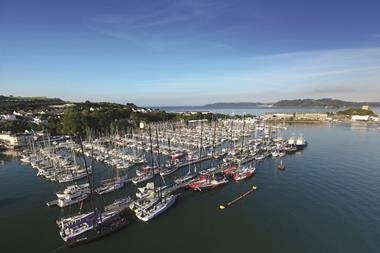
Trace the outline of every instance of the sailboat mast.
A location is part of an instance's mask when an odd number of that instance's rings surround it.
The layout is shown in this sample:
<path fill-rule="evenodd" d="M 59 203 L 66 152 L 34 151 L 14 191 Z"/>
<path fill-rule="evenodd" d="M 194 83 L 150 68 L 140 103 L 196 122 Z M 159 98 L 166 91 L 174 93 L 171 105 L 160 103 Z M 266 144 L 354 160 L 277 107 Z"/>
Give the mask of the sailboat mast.
<path fill-rule="evenodd" d="M 203 121 L 201 121 L 201 132 L 200 139 L 199 154 L 199 160 L 201 157 L 202 152 L 203 140 Z"/>
<path fill-rule="evenodd" d="M 243 124 L 242 137 L 241 150 L 243 150 L 245 138 L 245 115 L 243 115 Z"/>
<path fill-rule="evenodd" d="M 151 160 L 151 164 L 153 170 L 154 167 L 154 161 L 153 146 L 152 139 L 151 128 L 149 124 L 149 136 L 150 144 Z"/>
<path fill-rule="evenodd" d="M 160 163 L 160 153 L 159 144 L 158 135 L 157 126 L 155 130 L 156 132 L 156 140 L 158 152 L 157 155 L 158 164 L 159 170 L 161 166 Z"/>
<path fill-rule="evenodd" d="M 231 136 L 230 136 L 232 143 L 232 148 L 234 148 L 233 133 L 233 119 L 231 119 Z"/>
<path fill-rule="evenodd" d="M 212 158 L 214 155 L 214 151 L 216 147 L 216 128 L 217 122 L 215 119 L 214 124 L 213 138 L 212 153 Z"/>
<path fill-rule="evenodd" d="M 93 198 L 93 186 L 91 182 L 89 173 L 87 163 L 85 156 L 84 150 L 81 137 L 79 136 L 78 135 L 79 139 L 80 145 L 84 162 L 85 167 L 86 171 L 87 180 L 89 184 L 90 188 L 90 194 L 92 210 L 95 211 L 94 207 Z"/>
<path fill-rule="evenodd" d="M 167 140 L 168 141 L 168 145 L 169 155 L 171 153 L 170 144 L 170 140 L 169 136 Z"/>
<path fill-rule="evenodd" d="M 91 139 L 92 146 L 91 144 L 91 169 L 94 170 L 94 154 L 93 156 L 94 150 L 93 144 Z M 94 174 L 95 174 L 93 170 L 93 173 L 91 174 L 92 182 L 94 182 Z M 90 188 L 91 192 L 91 199 L 92 197 L 92 187 Z"/>

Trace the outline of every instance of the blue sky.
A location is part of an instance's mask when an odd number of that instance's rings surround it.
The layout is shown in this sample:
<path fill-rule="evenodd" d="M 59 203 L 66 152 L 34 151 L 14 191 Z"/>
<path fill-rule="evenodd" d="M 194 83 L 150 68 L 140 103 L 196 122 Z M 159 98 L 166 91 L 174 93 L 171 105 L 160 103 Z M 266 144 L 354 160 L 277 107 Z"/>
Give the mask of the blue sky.
<path fill-rule="evenodd" d="M 179 0 L 139 0 L 43 1 L 0 0 L 0 94 L 10 95 L 58 97 L 74 101 L 92 100 L 96 101 L 134 102 L 140 105 L 196 105 L 214 102 L 251 101 L 271 102 L 281 99 L 330 97 L 358 101 L 380 101 L 380 1 L 330 0 L 309 1 L 281 0 L 245 0 L 193 0 L 189 1 Z"/>

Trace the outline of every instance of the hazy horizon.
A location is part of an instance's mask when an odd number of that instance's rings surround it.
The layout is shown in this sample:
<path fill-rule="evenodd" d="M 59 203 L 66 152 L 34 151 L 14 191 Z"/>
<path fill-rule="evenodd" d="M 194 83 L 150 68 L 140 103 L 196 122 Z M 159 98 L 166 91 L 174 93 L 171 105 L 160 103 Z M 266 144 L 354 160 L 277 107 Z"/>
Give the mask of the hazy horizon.
<path fill-rule="evenodd" d="M 311 99 L 313 98 L 304 98 L 288 99 L 284 98 L 286 99 L 282 99 L 275 101 L 270 101 L 266 102 L 258 101 L 220 101 L 212 102 L 201 104 L 186 104 L 168 105 L 162 104 L 164 105 L 146 104 L 136 104 L 137 106 L 144 107 L 152 107 L 150 108 L 158 107 L 162 108 L 177 107 L 204 107 L 204 106 L 209 104 L 224 103 L 262 103 L 263 105 L 267 104 L 269 105 L 280 101 L 281 100 L 298 100 L 296 99 L 302 100 Z M 98 103 L 105 102 L 125 104 L 127 103 L 131 103 L 131 101 L 127 101 L 97 100 L 91 100 L 87 99 L 83 100 L 66 100 L 61 97 L 36 96 L 21 96 L 17 94 L 0 94 L 0 96 L 12 96 L 16 97 L 37 98 L 39 97 L 44 98 L 55 98 L 64 100 L 66 102 L 70 102 L 77 103 L 84 102 L 88 101 Z M 315 100 L 322 99 L 335 99 L 348 102 L 365 103 L 363 102 L 376 103 L 380 103 L 380 100 L 376 101 L 368 101 L 360 100 L 362 101 L 352 100 L 344 100 L 336 98 L 322 97 L 318 98 L 315 98 Z"/>
<path fill-rule="evenodd" d="M 130 102 L 145 106 L 196 106 L 218 102 L 272 102 L 284 99 L 321 98 L 328 97 L 349 101 L 380 102 L 380 18 L 380 2 L 372 1 L 321 1 L 315 2 L 293 1 L 235 1 L 231 0 L 209 1 L 160 0 L 152 1 L 22 1 L 5 1 L 0 2 L 0 26 L 2 37 L 0 44 L 2 59 L 0 63 L 0 94 L 20 96 L 38 96 L 57 97 L 71 101 L 105 101 L 123 103 Z"/>

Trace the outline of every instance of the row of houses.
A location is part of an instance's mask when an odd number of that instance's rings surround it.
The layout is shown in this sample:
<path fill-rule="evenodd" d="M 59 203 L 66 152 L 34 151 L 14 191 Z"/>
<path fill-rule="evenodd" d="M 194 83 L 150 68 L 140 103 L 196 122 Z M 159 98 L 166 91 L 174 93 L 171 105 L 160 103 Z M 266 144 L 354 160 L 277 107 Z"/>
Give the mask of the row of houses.
<path fill-rule="evenodd" d="M 34 123 L 39 125 L 48 123 L 46 122 L 48 121 L 41 118 L 43 117 L 34 115 L 31 113 L 18 112 L 14 111 L 13 114 L 8 114 L 0 115 L 0 121 L 16 121 L 17 119 L 17 117 L 26 119 Z M 39 113 L 37 114 L 41 115 L 46 114 L 42 111 Z"/>
<path fill-rule="evenodd" d="M 158 112 L 161 110 L 158 108 L 153 108 L 143 107 L 139 107 L 135 105 L 132 103 L 126 103 L 128 104 L 126 105 L 131 107 L 133 112 L 145 113 Z"/>
<path fill-rule="evenodd" d="M 329 119 L 328 114 L 323 112 L 266 112 L 264 116 L 264 120 L 311 120 L 324 121 Z"/>
<path fill-rule="evenodd" d="M 179 111 L 175 113 L 180 114 L 186 116 L 196 115 L 200 113 L 200 114 L 205 115 L 211 114 L 211 112 L 207 111 Z"/>
<path fill-rule="evenodd" d="M 345 120 L 349 119 L 352 121 L 376 121 L 376 122 L 380 121 L 380 118 L 378 117 L 367 115 L 355 115 L 349 116 L 334 114 L 336 115 L 328 115 L 328 113 L 322 112 L 286 112 L 267 112 L 264 116 L 264 120 L 296 120 L 303 121 L 301 120 L 310 121 L 322 121 L 341 120 Z"/>
<path fill-rule="evenodd" d="M 380 120 L 380 118 L 378 117 L 371 116 L 367 115 L 352 115 L 351 118 L 352 121 L 372 121 L 379 122 Z"/>

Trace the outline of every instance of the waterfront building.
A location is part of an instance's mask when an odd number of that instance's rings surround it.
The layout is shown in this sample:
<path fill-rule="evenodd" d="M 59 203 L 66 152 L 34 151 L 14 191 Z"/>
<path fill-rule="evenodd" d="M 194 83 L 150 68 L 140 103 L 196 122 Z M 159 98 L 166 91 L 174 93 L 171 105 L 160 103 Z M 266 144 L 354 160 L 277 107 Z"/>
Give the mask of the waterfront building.
<path fill-rule="evenodd" d="M 25 133 L 14 134 L 6 133 L 0 133 L 0 142 L 1 142 L 6 146 L 9 148 L 17 148 L 22 147 L 27 145 L 33 140 L 34 136 L 33 134 Z"/>
<path fill-rule="evenodd" d="M 328 116 L 327 113 L 321 112 L 299 112 L 295 113 L 295 119 L 298 120 L 316 120 L 323 121 L 327 120 Z"/>
<path fill-rule="evenodd" d="M 278 112 L 266 112 L 264 118 L 264 120 L 268 120 L 281 119 L 290 119 L 294 117 L 294 113 Z"/>
<path fill-rule="evenodd" d="M 362 107 L 362 111 L 363 110 L 369 111 L 370 110 L 369 105 L 363 105 Z"/>
<path fill-rule="evenodd" d="M 351 120 L 354 121 L 369 121 L 370 117 L 369 115 L 352 115 Z"/>
<path fill-rule="evenodd" d="M 296 120 L 307 120 L 324 121 L 328 120 L 328 114 L 324 112 L 267 112 L 266 114 L 265 112 L 264 120 L 273 120 L 277 119 L 284 120 L 282 119 L 289 120 L 293 119 Z"/>

